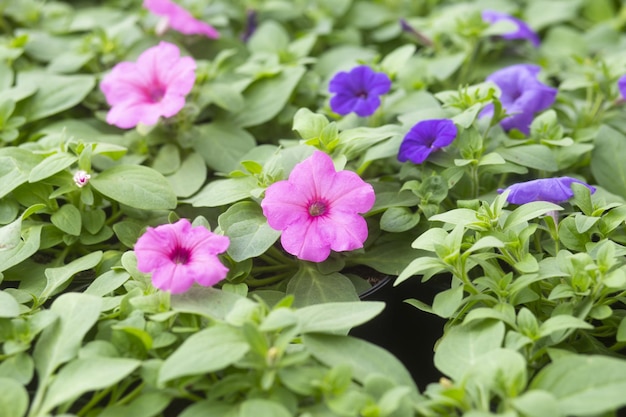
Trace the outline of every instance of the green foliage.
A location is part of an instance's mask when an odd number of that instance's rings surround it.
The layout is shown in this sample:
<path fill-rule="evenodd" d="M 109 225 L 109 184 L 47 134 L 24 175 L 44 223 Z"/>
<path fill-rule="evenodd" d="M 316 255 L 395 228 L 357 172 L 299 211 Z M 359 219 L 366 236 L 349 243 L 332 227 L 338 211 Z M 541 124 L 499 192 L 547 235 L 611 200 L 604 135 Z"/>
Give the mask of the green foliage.
<path fill-rule="evenodd" d="M 93 416 L 161 417 L 238 416 L 356 416 L 378 417 L 614 415 L 625 404 L 626 288 L 626 199 L 624 98 L 618 84 L 624 72 L 624 6 L 609 0 L 448 1 L 288 0 L 267 1 L 189 0 L 175 2 L 220 31 L 219 40 L 168 30 L 138 1 L 77 2 L 5 1 L 0 8 L 0 417 Z M 361 249 L 333 252 L 325 262 L 307 262 L 283 252 L 279 232 L 270 227 L 260 205 L 268 186 L 288 178 L 296 166 L 318 149 L 330 155 L 337 170 L 353 171 L 373 187 L 377 201 L 365 214 L 369 234 Z M 146 49 L 165 40 L 196 61 L 196 79 L 181 111 L 152 125 L 119 130 L 105 122 L 109 104 L 98 85 L 117 63 L 133 61 Z M 385 349 L 345 334 L 380 313 L 384 304 L 359 301 L 359 294 L 371 286 L 366 279 L 388 276 L 398 285 L 409 279 L 439 286 L 432 300 L 406 292 L 407 303 L 446 320 L 433 360 L 445 378 L 433 382 L 420 395 L 407 369 Z M 228 237 L 231 244 L 220 259 L 230 272 L 214 289 L 197 286 L 182 295 L 156 290 L 149 274 L 139 271 L 133 245 L 146 230 L 182 218 Z M 539 79 L 559 91 L 554 105 L 533 116 L 529 134 L 502 128 L 508 97 L 486 77 L 496 70 L 517 63 L 540 65 Z M 334 74 L 363 64 L 390 77 L 393 84 L 373 116 L 339 115 L 331 108 L 328 86 Z M 413 124 L 433 118 L 452 119 L 459 133 L 450 145 L 432 152 L 424 163 L 399 162 L 396 155 Z M 505 187 L 525 180 L 572 176 L 597 188 L 572 184 L 573 197 L 563 202 L 532 201 L 518 206 L 508 203 Z M 537 49 L 526 40 L 502 37 L 516 27 L 510 21 L 484 22 L 480 14 L 487 6 L 524 20 L 542 39 Z M 415 333 L 407 315 L 404 333 Z"/>

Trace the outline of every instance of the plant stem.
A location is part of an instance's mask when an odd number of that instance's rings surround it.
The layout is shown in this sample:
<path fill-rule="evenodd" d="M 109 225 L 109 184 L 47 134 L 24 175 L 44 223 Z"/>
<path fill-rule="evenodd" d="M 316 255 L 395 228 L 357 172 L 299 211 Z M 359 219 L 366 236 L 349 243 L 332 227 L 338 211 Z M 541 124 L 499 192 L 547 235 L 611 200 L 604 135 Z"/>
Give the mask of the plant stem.
<path fill-rule="evenodd" d="M 278 274 L 269 278 L 259 279 L 249 278 L 244 281 L 248 286 L 253 288 L 267 286 L 279 282 L 284 279 L 291 275 L 290 272 L 284 272 L 286 273 Z"/>

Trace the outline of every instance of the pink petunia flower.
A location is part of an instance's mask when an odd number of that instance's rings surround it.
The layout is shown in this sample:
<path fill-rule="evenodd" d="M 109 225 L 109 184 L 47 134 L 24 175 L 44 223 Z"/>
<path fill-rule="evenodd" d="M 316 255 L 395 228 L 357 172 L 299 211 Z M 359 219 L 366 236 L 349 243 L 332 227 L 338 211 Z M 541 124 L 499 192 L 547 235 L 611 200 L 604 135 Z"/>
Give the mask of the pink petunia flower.
<path fill-rule="evenodd" d="M 107 123 L 123 128 L 131 128 L 140 123 L 147 125 L 153 125 L 157 123 L 160 116 L 170 117 L 178 113 L 185 106 L 185 97 L 191 90 L 195 82 L 195 74 L 196 64 L 192 57 L 180 57 L 180 51 L 176 45 L 161 41 L 159 45 L 149 48 L 138 57 L 137 62 L 120 62 L 103 79 L 100 86 L 108 103 L 112 106 L 106 117 Z"/>
<path fill-rule="evenodd" d="M 163 31 L 169 27 L 183 34 L 190 35 L 196 34 L 205 36 L 209 38 L 219 38 L 220 34 L 215 28 L 205 23 L 194 18 L 192 14 L 182 7 L 170 0 L 144 0 L 143 6 L 156 15 L 163 17 L 165 21 L 165 27 Z"/>
<path fill-rule="evenodd" d="M 363 181 L 356 173 L 349 171 L 336 171 L 331 158 L 323 152 L 317 150 L 313 155 L 295 166 L 287 180 L 274 183 L 267 188 L 261 206 L 270 226 L 275 229 L 282 231 L 281 244 L 287 252 L 307 261 L 320 262 L 328 258 L 330 251 L 346 251 L 361 248 L 368 235 L 366 220 L 358 213 L 364 213 L 371 209 L 375 200 L 375 194 L 372 186 Z"/>
<path fill-rule="evenodd" d="M 214 285 L 226 277 L 228 270 L 220 261 L 217 255 L 226 251 L 230 242 L 228 237 L 215 234 L 203 227 L 193 227 L 187 219 L 181 219 L 175 223 L 163 225 L 148 229 L 137 241 L 134 248 L 137 260 L 137 268 L 144 273 L 152 273 L 152 283 L 157 288 L 175 293 L 181 293 L 187 291 L 195 282 L 206 287 Z"/>

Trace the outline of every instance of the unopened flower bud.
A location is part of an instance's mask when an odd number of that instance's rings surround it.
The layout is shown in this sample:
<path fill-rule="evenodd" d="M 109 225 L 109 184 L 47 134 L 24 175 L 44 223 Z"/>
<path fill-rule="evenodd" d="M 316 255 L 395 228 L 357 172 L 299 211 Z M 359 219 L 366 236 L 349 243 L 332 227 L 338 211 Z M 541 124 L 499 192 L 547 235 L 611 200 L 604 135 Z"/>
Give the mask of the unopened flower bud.
<path fill-rule="evenodd" d="M 84 187 L 89 181 L 91 177 L 91 175 L 87 173 L 87 172 L 83 170 L 79 170 L 74 174 L 73 179 L 76 185 L 80 188 Z"/>

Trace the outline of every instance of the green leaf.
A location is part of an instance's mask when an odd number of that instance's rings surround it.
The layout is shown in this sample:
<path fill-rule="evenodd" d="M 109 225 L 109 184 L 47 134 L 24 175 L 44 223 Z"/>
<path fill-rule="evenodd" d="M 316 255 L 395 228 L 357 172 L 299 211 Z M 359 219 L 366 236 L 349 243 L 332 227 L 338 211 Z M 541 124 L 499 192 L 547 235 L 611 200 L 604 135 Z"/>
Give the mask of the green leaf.
<path fill-rule="evenodd" d="M 264 253 L 267 249 L 273 245 L 280 236 L 281 232 L 273 229 L 269 226 L 260 206 L 256 203 L 252 202 L 238 202 L 232 206 L 225 212 L 219 216 L 218 221 L 220 227 L 230 239 L 230 244 L 227 251 L 229 255 L 237 262 L 252 258 Z"/>
<path fill-rule="evenodd" d="M 107 405 L 97 417 L 155 417 L 161 415 L 162 411 L 168 406 L 171 400 L 170 395 L 162 391 L 154 391 L 156 392 L 143 393 L 127 405 L 116 404 L 111 406 Z"/>
<path fill-rule="evenodd" d="M 384 309 L 385 305 L 383 302 L 371 302 L 359 301 L 357 302 L 333 302 L 309 306 L 301 308 L 295 311 L 295 316 L 299 319 L 300 325 L 300 331 L 303 333 L 318 332 L 330 332 L 347 330 L 364 323 L 377 315 Z"/>
<path fill-rule="evenodd" d="M 225 320 L 229 313 L 238 305 L 239 307 L 243 302 L 248 306 L 254 306 L 255 304 L 252 300 L 238 295 L 210 287 L 195 286 L 183 294 L 171 294 L 171 310 L 201 315 L 216 320 Z"/>
<path fill-rule="evenodd" d="M 206 180 L 207 174 L 207 167 L 202 157 L 197 153 L 191 153 L 182 163 L 179 169 L 174 173 L 166 177 L 176 195 L 179 197 L 188 197 L 190 196 L 200 189 Z"/>
<path fill-rule="evenodd" d="M 3 377 L 0 377 L 0 417 L 21 417 L 25 415 L 29 405 L 29 397 L 27 391 L 20 383 L 15 380 Z"/>
<path fill-rule="evenodd" d="M 322 274 L 315 267 L 303 266 L 298 271 L 289 281 L 287 285 L 287 294 L 294 294 L 294 307 L 302 307 L 315 304 L 334 302 L 358 301 L 358 296 L 355 288 L 350 279 L 339 273 Z"/>
<path fill-rule="evenodd" d="M 382 273 L 395 276 L 399 275 L 404 268 L 417 256 L 418 252 L 410 247 L 410 243 L 403 239 L 392 239 L 387 242 L 378 243 L 370 247 L 368 251 L 361 253 L 354 252 L 350 257 L 351 261 L 358 264 L 366 265 Z"/>
<path fill-rule="evenodd" d="M 287 102 L 297 84 L 306 71 L 305 67 L 297 66 L 284 68 L 280 74 L 270 78 L 263 78 L 255 82 L 244 91 L 245 105 L 239 112 L 231 116 L 231 121 L 236 125 L 242 127 L 256 126 L 271 119 L 280 112 Z"/>
<path fill-rule="evenodd" d="M 579 11 L 582 0 L 552 0 L 548 3 L 536 2 L 530 3 L 524 15 L 524 19 L 533 29 L 538 30 L 551 26 L 555 26 L 559 22 L 569 21 L 575 19 Z"/>
<path fill-rule="evenodd" d="M 64 232 L 74 236 L 79 236 L 81 231 L 82 223 L 82 219 L 80 211 L 73 204 L 65 204 L 50 216 L 51 223 Z"/>
<path fill-rule="evenodd" d="M 486 236 L 481 238 L 476 242 L 468 249 L 467 249 L 465 253 L 470 253 L 478 251 L 483 249 L 496 248 L 500 248 L 505 247 L 505 243 L 499 239 L 493 236 Z"/>
<path fill-rule="evenodd" d="M 33 356 L 35 360 L 35 365 L 42 384 L 56 369 L 60 365 L 74 358 L 79 350 L 83 338 L 97 321 L 100 313 L 102 302 L 102 298 L 91 295 L 79 293 L 66 293 L 61 295 L 52 303 L 50 310 L 58 316 L 57 321 L 44 329 L 35 346 Z"/>
<path fill-rule="evenodd" d="M 240 112 L 244 105 L 244 99 L 239 87 L 231 84 L 213 82 L 209 84 L 206 84 L 202 90 L 202 94 L 207 100 L 206 104 L 213 103 L 225 110 L 229 111 L 231 113 Z"/>
<path fill-rule="evenodd" d="M 80 396 L 86 392 L 98 390 L 113 386 L 126 377 L 140 365 L 141 361 L 133 359 L 99 357 L 98 356 L 82 359 L 77 359 L 64 366 L 55 377 L 50 385 L 40 409 L 40 414 L 44 415 L 55 407 Z"/>
<path fill-rule="evenodd" d="M 47 281 L 46 287 L 45 287 L 40 296 L 40 300 L 45 300 L 55 293 L 58 289 L 76 274 L 82 271 L 88 270 L 95 267 L 102 260 L 103 252 L 101 251 L 96 251 L 75 260 L 66 265 L 59 267 L 48 268 L 44 271 Z"/>
<path fill-rule="evenodd" d="M 593 329 L 593 325 L 590 324 L 579 318 L 573 316 L 567 315 L 558 315 L 548 319 L 543 323 L 541 325 L 539 329 L 539 333 L 541 337 L 544 337 L 558 331 L 572 329 Z"/>
<path fill-rule="evenodd" d="M 443 318 L 451 318 L 461 305 L 463 300 L 463 285 L 457 285 L 456 287 L 437 293 L 433 300 L 432 309 L 433 313 Z"/>
<path fill-rule="evenodd" d="M 256 178 L 252 176 L 246 176 L 237 178 L 219 179 L 211 181 L 194 196 L 186 200 L 195 207 L 217 207 L 239 201 L 251 197 L 251 193 L 254 189 L 258 188 L 258 184 Z"/>
<path fill-rule="evenodd" d="M 290 417 L 293 415 L 285 406 L 278 402 L 264 399 L 248 399 L 243 402 L 240 407 L 238 417 Z"/>
<path fill-rule="evenodd" d="M 293 120 L 293 125 L 292 129 L 298 133 L 302 139 L 308 140 L 320 137 L 321 133 L 329 124 L 327 117 L 321 114 L 314 113 L 307 108 L 300 108 L 295 114 Z"/>
<path fill-rule="evenodd" d="M 46 158 L 33 168 L 30 173 L 28 180 L 31 183 L 40 181 L 49 177 L 65 169 L 75 163 L 77 160 L 76 156 L 66 152 L 58 152 Z"/>
<path fill-rule="evenodd" d="M 501 321 L 489 320 L 477 322 L 471 322 L 467 324 L 458 325 L 447 330 L 447 331 L 440 341 L 434 357 L 434 364 L 441 372 L 454 379 L 461 379 L 467 370 L 480 361 L 480 356 L 487 352 L 500 348 L 504 339 L 505 327 Z"/>
<path fill-rule="evenodd" d="M 462 208 L 457 208 L 429 217 L 428 221 L 438 221 L 451 224 L 456 225 L 462 224 L 463 225 L 475 222 L 477 221 L 477 215 L 476 211 L 470 209 Z M 441 229 L 434 229 L 437 230 L 443 230 Z M 427 231 L 434 230 L 430 229 Z"/>
<path fill-rule="evenodd" d="M 250 347 L 237 329 L 225 326 L 214 326 L 194 334 L 187 338 L 179 348 L 166 358 L 160 369 L 158 380 L 161 384 L 173 379 L 191 375 L 199 375 L 222 370 L 241 359 L 248 351 Z"/>
<path fill-rule="evenodd" d="M 37 92 L 34 95 L 24 102 L 24 108 L 20 114 L 26 116 L 29 122 L 45 118 L 63 111 L 74 107 L 82 101 L 95 86 L 95 77 L 91 75 L 58 75 L 41 71 L 33 71 L 19 73 L 17 84 L 29 84 L 38 86 Z"/>
<path fill-rule="evenodd" d="M 595 140 L 590 163 L 591 171 L 598 184 L 608 191 L 626 198 L 626 167 L 623 163 L 621 155 L 626 154 L 626 136 L 618 131 L 611 128 L 603 124 L 597 134 Z"/>
<path fill-rule="evenodd" d="M 125 271 L 111 269 L 96 278 L 84 292 L 93 295 L 102 297 L 114 291 L 125 283 L 129 279 L 130 275 Z"/>
<path fill-rule="evenodd" d="M 381 61 L 380 66 L 383 71 L 392 76 L 404 68 L 408 60 L 412 57 L 416 50 L 416 46 L 413 44 L 405 44 L 391 52 Z"/>
<path fill-rule="evenodd" d="M 396 286 L 413 276 L 422 274 L 433 271 L 446 271 L 446 264 L 437 257 L 422 256 L 415 259 L 403 270 L 394 282 L 394 286 Z"/>
<path fill-rule="evenodd" d="M 603 356 L 589 355 L 567 355 L 558 358 L 541 370 L 530 384 L 530 389 L 548 391 L 556 397 L 562 413 L 566 415 L 599 415 L 626 405 L 626 361 L 622 359 Z"/>
<path fill-rule="evenodd" d="M 510 229 L 527 221 L 541 216 L 553 211 L 559 211 L 564 209 L 562 207 L 553 203 L 541 201 L 527 203 L 522 205 L 509 214 L 504 223 L 503 229 Z"/>
<path fill-rule="evenodd" d="M 410 209 L 406 207 L 391 207 L 384 212 L 380 220 L 380 229 L 386 231 L 396 233 L 403 232 L 411 229 L 419 223 L 420 217 L 419 212 L 414 212 Z"/>
<path fill-rule="evenodd" d="M 20 305 L 15 299 L 15 298 L 8 293 L 4 291 L 0 290 L 0 318 L 9 318 L 18 317 L 20 314 Z"/>
<path fill-rule="evenodd" d="M 27 228 L 23 233 L 23 240 L 16 246 L 10 249 L 0 251 L 0 272 L 4 271 L 32 256 L 39 248 L 41 240 L 41 235 L 42 225 L 38 225 Z"/>
<path fill-rule="evenodd" d="M 315 358 L 330 367 L 341 365 L 348 365 L 352 368 L 352 372 L 355 379 L 363 383 L 373 375 L 382 375 L 391 380 L 397 385 L 409 387 L 412 395 L 417 395 L 418 391 L 414 381 L 409 373 L 399 360 L 386 350 L 380 347 L 360 339 L 347 336 L 343 336 L 323 334 L 307 334 L 303 336 L 303 343 Z"/>
<path fill-rule="evenodd" d="M 91 179 L 90 184 L 99 192 L 105 196 L 120 203 L 139 209 L 151 210 L 174 209 L 177 204 L 177 199 L 168 181 L 159 173 L 155 170 L 144 166 L 136 165 L 119 165 L 107 169 Z"/>
<path fill-rule="evenodd" d="M 548 392 L 540 390 L 532 390 L 524 393 L 518 397 L 512 399 L 512 404 L 514 408 L 525 416 L 540 417 L 560 417 L 564 416 L 555 397 Z"/>
<path fill-rule="evenodd" d="M 550 148 L 544 145 L 534 144 L 536 145 L 526 145 L 507 148 L 499 148 L 495 151 L 506 160 L 522 166 L 550 172 L 556 171 L 558 167 L 556 160 Z"/>
<path fill-rule="evenodd" d="M 43 157 L 39 155 L 36 155 L 31 152 L 24 149 L 13 147 L 0 148 L 0 198 L 4 197 L 10 192 L 22 184 L 28 181 L 31 172 L 34 167 L 42 161 Z"/>
<path fill-rule="evenodd" d="M 95 234 L 102 229 L 105 224 L 106 218 L 106 214 L 104 210 L 100 209 L 92 209 L 94 210 L 83 211 L 81 212 L 82 224 L 85 229 L 91 234 Z"/>
<path fill-rule="evenodd" d="M 167 143 L 161 146 L 153 162 L 151 167 L 164 175 L 172 174 L 178 170 L 181 164 L 180 151 L 178 146 L 172 143 Z"/>
<path fill-rule="evenodd" d="M 4 251 L 16 248 L 21 242 L 21 235 L 22 217 L 18 217 L 18 218 L 9 224 L 4 226 L 0 227 L 0 251 Z"/>
<path fill-rule="evenodd" d="M 217 120 L 211 123 L 199 125 L 195 128 L 197 133 L 193 142 L 194 149 L 201 155 L 208 166 L 217 171 L 227 173 L 238 168 L 238 164 L 242 157 L 257 145 L 254 137 L 245 130 L 229 121 Z"/>
<path fill-rule="evenodd" d="M 625 342 L 626 340 L 626 317 L 624 317 L 620 322 L 616 335 L 616 340 L 619 342 Z"/>

